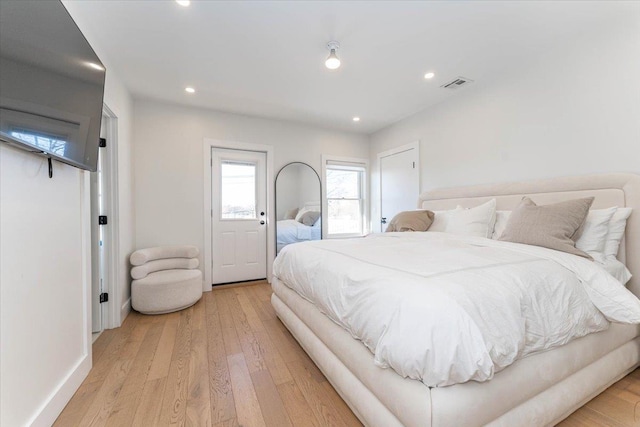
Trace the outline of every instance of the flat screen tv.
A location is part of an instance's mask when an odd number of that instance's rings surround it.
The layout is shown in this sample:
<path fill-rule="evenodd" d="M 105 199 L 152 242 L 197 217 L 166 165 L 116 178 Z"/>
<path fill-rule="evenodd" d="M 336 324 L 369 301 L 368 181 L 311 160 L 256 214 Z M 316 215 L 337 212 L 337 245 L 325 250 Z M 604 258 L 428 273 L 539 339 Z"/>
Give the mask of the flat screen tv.
<path fill-rule="evenodd" d="M 88 171 L 96 171 L 102 113 L 105 76 L 105 68 L 60 0 L 0 0 L 0 140 Z"/>

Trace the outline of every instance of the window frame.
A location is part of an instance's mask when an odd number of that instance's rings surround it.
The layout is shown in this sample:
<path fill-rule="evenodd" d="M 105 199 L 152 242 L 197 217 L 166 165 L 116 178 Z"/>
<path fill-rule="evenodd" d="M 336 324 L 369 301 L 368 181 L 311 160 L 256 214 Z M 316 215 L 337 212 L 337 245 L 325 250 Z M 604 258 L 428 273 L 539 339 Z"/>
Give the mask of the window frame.
<path fill-rule="evenodd" d="M 322 155 L 322 184 L 323 188 L 322 197 L 322 202 L 323 206 L 322 217 L 323 224 L 327 224 L 323 229 L 323 239 L 362 237 L 368 234 L 370 229 L 369 218 L 369 163 L 368 159 Z M 328 208 L 329 200 L 360 200 L 360 211 L 362 219 L 362 230 L 357 233 L 337 233 L 329 234 L 329 227 Z M 360 176 L 360 199 L 344 198 L 329 198 L 327 194 L 328 190 L 327 183 L 327 171 L 331 169 L 334 165 L 336 170 L 343 169 L 356 168 L 361 169 Z"/>

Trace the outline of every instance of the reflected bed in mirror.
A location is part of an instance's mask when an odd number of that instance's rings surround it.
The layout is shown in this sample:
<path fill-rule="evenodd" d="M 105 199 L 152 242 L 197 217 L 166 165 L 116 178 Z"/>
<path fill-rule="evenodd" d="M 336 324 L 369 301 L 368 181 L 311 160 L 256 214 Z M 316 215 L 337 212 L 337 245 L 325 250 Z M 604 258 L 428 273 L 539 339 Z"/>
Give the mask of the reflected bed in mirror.
<path fill-rule="evenodd" d="M 319 175 L 311 166 L 300 162 L 294 162 L 286 165 L 279 171 L 276 177 L 276 210 L 277 222 L 276 226 L 277 246 L 276 250 L 278 254 L 281 249 L 289 244 L 313 240 L 320 240 L 322 236 L 321 187 Z"/>

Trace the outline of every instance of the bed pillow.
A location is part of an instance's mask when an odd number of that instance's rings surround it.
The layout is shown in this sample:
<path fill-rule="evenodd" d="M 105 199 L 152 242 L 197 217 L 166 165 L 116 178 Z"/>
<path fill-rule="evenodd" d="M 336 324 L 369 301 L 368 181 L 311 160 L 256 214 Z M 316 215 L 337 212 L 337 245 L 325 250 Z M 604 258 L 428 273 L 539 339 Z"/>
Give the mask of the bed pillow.
<path fill-rule="evenodd" d="M 296 208 L 291 210 L 286 211 L 286 212 L 283 219 L 286 220 L 288 220 L 295 219 L 300 209 Z"/>
<path fill-rule="evenodd" d="M 499 240 L 532 245 L 544 247 L 592 259 L 590 255 L 575 247 L 574 237 L 588 215 L 589 209 L 594 199 L 593 197 L 571 200 L 553 204 L 538 206 L 529 197 L 525 197 L 513 211 L 505 228 Z"/>
<path fill-rule="evenodd" d="M 310 211 L 310 209 L 306 208 L 300 208 L 296 214 L 294 220 L 295 218 L 295 221 L 301 222 L 300 220 L 305 213 Z"/>
<path fill-rule="evenodd" d="M 415 210 L 411 211 L 407 211 L 401 212 L 394 216 L 387 227 L 386 232 L 404 232 L 408 231 L 421 232 L 427 231 L 433 222 L 435 216 L 434 212 L 427 210 Z"/>
<path fill-rule="evenodd" d="M 459 206 L 455 209 L 449 210 L 438 210 L 434 211 L 434 218 L 433 222 L 427 231 L 445 232 L 449 217 L 454 211 L 464 209 Z"/>
<path fill-rule="evenodd" d="M 589 255 L 595 260 L 603 263 L 605 259 L 605 245 L 607 240 L 607 236 L 609 232 L 609 226 L 611 219 L 617 210 L 617 206 L 607 209 L 590 210 L 581 228 L 578 232 L 579 236 L 576 241 L 576 247 Z"/>
<path fill-rule="evenodd" d="M 511 214 L 511 211 L 504 211 L 498 210 L 500 211 L 496 211 L 496 219 L 493 232 L 491 238 L 497 240 L 502 234 L 505 228 L 509 218 Z"/>
<path fill-rule="evenodd" d="M 464 209 L 460 207 L 450 213 L 448 217 L 445 232 L 453 234 L 482 237 L 491 237 L 494 229 L 496 214 L 496 200 L 493 199 L 483 204 L 469 209 Z"/>
<path fill-rule="evenodd" d="M 313 226 L 320 217 L 321 213 L 317 211 L 306 210 L 303 214 L 299 214 L 296 218 L 297 221 L 305 225 L 309 226 Z"/>
<path fill-rule="evenodd" d="M 611 220 L 609 224 L 609 231 L 608 233 L 604 251 L 606 256 L 618 257 L 617 256 L 619 249 L 620 243 L 624 235 L 627 220 L 632 212 L 632 208 L 618 208 Z"/>

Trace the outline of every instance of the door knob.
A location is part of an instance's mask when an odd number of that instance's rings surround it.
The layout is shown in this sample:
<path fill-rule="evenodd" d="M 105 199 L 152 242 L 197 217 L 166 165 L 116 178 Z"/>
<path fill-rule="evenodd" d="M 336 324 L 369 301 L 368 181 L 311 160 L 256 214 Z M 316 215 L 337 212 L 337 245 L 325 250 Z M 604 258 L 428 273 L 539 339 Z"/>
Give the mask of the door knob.
<path fill-rule="evenodd" d="M 381 219 L 381 223 L 384 224 L 388 223 L 387 222 L 387 218 L 386 217 L 382 217 Z"/>
<path fill-rule="evenodd" d="M 260 225 L 264 225 L 265 223 L 264 219 L 263 221 L 262 219 L 260 222 Z"/>
<path fill-rule="evenodd" d="M 265 214 L 265 212 L 260 212 L 260 216 L 264 216 Z"/>

